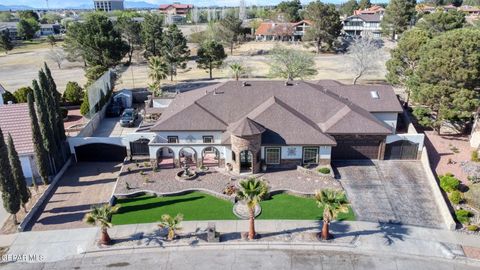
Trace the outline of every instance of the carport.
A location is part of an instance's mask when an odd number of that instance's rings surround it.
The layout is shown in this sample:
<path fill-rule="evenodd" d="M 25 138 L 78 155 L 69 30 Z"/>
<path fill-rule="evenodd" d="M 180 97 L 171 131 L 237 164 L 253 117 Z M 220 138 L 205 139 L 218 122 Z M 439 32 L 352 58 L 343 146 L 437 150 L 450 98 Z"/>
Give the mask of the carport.
<path fill-rule="evenodd" d="M 127 154 L 127 150 L 125 146 L 121 146 L 113 144 L 101 143 L 92 143 L 74 147 L 77 162 L 123 162 Z"/>

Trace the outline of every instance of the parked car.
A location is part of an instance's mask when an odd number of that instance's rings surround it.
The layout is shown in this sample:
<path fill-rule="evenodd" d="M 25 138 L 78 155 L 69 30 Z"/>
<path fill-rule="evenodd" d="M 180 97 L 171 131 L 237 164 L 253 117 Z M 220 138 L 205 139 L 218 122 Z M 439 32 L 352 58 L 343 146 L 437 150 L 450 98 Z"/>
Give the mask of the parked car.
<path fill-rule="evenodd" d="M 116 102 L 112 100 L 112 101 L 108 106 L 106 110 L 106 117 L 117 117 L 121 115 L 123 110 L 123 107 L 121 103 L 117 102 Z"/>
<path fill-rule="evenodd" d="M 131 127 L 135 125 L 135 122 L 138 117 L 138 114 L 136 110 L 131 108 L 129 109 L 125 109 L 121 116 L 120 121 L 120 125 L 123 127 L 127 126 Z"/>

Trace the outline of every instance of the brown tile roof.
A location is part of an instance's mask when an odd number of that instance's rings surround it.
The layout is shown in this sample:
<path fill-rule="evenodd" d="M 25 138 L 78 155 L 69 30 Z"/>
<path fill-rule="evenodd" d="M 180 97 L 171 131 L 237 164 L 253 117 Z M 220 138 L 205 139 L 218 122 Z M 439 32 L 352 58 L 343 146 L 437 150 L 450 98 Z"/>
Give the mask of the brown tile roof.
<path fill-rule="evenodd" d="M 230 133 L 237 127 L 239 122 L 247 117 L 266 129 L 262 136 L 262 143 L 307 144 L 318 144 L 335 145 L 335 141 L 329 134 L 343 134 L 347 133 L 364 134 L 391 134 L 391 128 L 374 117 L 370 112 L 401 112 L 401 108 L 391 87 L 381 86 L 349 86 L 329 81 L 318 84 L 299 81 L 287 86 L 284 81 L 253 81 L 244 86 L 243 82 L 232 81 L 183 93 L 178 95 L 150 131 L 184 131 L 216 130 Z M 379 92 L 379 99 L 371 100 L 370 90 Z M 224 143 L 228 141 L 228 135 L 223 138 Z"/>
<path fill-rule="evenodd" d="M 237 136 L 248 136 L 257 135 L 263 133 L 266 129 L 259 124 L 252 120 L 248 117 L 246 117 L 238 122 L 238 123 L 231 125 L 234 126 L 231 132 L 233 134 Z"/>
<path fill-rule="evenodd" d="M 32 139 L 32 135 L 31 122 L 29 114 L 28 104 L 11 104 L 9 105 L 0 105 L 0 127 L 3 133 L 6 141 L 9 133 L 10 133 L 12 137 L 17 151 L 20 155 L 25 154 L 30 154 L 34 152 L 33 144 Z"/>

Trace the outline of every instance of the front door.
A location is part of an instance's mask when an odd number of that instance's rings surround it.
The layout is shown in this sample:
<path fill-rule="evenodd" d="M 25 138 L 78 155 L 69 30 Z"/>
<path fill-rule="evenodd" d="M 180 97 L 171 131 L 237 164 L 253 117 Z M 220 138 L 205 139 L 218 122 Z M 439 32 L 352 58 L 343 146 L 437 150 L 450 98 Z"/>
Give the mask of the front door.
<path fill-rule="evenodd" d="M 240 152 L 240 171 L 243 172 L 251 172 L 252 170 L 252 152 L 250 151 L 245 150 L 245 151 Z"/>

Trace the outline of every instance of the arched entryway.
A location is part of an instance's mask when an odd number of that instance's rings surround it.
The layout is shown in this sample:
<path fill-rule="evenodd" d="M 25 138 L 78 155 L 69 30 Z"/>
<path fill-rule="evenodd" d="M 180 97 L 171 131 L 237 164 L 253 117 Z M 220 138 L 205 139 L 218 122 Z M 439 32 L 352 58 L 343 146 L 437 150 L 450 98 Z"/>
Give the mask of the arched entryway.
<path fill-rule="evenodd" d="M 184 166 L 187 165 L 191 167 L 195 167 L 197 163 L 197 154 L 195 150 L 193 148 L 189 147 L 183 147 L 185 148 L 181 148 L 179 152 L 179 156 L 180 166 Z"/>
<path fill-rule="evenodd" d="M 207 147 L 203 149 L 202 154 L 202 165 L 208 167 L 217 167 L 219 166 L 220 156 L 220 152 L 217 148 L 213 147 Z"/>
<path fill-rule="evenodd" d="M 252 172 L 253 168 L 253 154 L 252 152 L 248 150 L 243 150 L 245 151 L 241 151 L 239 156 L 240 168 L 240 173 L 243 173 Z"/>
<path fill-rule="evenodd" d="M 171 148 L 167 147 L 163 147 L 157 150 L 157 156 L 158 168 L 163 169 L 175 168 L 175 164 L 174 159 L 175 157 L 174 152 Z"/>

